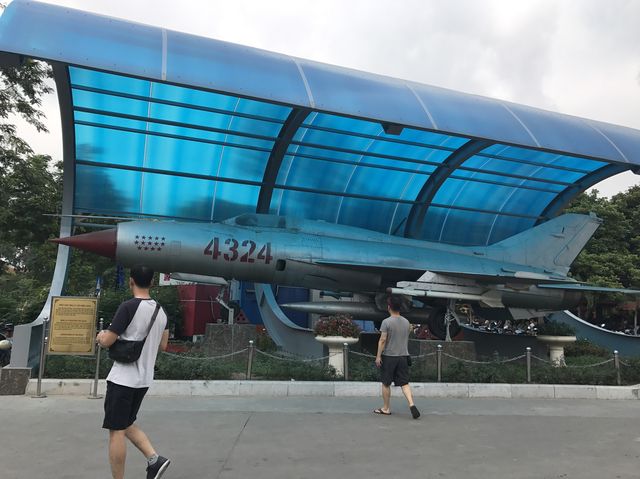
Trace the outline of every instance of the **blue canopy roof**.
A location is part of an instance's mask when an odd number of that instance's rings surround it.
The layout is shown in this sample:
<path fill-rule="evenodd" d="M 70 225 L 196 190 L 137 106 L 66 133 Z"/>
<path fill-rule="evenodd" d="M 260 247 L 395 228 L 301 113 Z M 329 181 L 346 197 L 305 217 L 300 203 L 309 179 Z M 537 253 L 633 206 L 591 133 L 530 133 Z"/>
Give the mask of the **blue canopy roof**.
<path fill-rule="evenodd" d="M 0 18 L 0 51 L 47 60 L 55 63 L 59 92 L 71 114 L 63 128 L 72 146 L 75 168 L 75 212 L 139 216 L 157 216 L 209 221 L 255 211 L 299 216 L 366 228 L 392 234 L 459 244 L 492 244 L 558 214 L 573 196 L 610 175 L 640 167 L 640 131 L 435 87 L 356 71 L 43 3 L 15 0 Z"/>

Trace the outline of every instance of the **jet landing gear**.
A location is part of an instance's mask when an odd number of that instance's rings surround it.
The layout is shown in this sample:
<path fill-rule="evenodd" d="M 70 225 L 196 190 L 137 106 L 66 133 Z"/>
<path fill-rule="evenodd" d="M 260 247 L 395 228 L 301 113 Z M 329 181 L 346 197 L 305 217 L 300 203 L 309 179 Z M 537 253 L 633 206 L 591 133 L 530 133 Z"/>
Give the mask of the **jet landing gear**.
<path fill-rule="evenodd" d="M 461 332 L 461 327 L 455 309 L 455 300 L 448 300 L 446 306 L 434 307 L 434 310 L 427 323 L 428 328 L 432 335 L 441 340 L 450 341 Z"/>

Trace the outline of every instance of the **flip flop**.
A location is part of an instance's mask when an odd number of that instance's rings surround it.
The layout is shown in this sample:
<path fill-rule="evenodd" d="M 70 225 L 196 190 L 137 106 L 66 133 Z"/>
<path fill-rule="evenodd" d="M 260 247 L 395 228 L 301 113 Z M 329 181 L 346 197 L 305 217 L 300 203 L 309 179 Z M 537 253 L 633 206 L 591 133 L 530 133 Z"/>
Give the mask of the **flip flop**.
<path fill-rule="evenodd" d="M 374 409 L 373 411 L 375 414 L 386 415 L 391 415 L 391 412 L 386 412 L 381 408 L 376 408 L 378 409 Z"/>
<path fill-rule="evenodd" d="M 414 405 L 410 407 L 410 409 L 412 416 L 414 419 L 418 419 L 420 417 L 420 413 L 416 406 Z"/>

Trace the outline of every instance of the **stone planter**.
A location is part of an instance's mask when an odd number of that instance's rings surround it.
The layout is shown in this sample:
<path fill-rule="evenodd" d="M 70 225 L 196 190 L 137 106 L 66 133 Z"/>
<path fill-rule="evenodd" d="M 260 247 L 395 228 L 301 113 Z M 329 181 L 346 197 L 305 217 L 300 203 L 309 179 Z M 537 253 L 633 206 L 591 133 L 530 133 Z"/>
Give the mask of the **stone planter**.
<path fill-rule="evenodd" d="M 343 367 L 344 363 L 343 352 L 343 347 L 344 343 L 351 345 L 358 342 L 360 338 L 337 336 L 315 336 L 315 339 L 321 343 L 328 346 L 329 354 L 329 365 L 334 367 L 338 375 L 342 376 L 344 373 Z"/>
<path fill-rule="evenodd" d="M 576 336 L 562 336 L 542 335 L 538 335 L 537 339 L 545 344 L 549 346 L 550 360 L 555 367 L 566 366 L 564 358 L 564 346 L 572 343 L 576 341 Z"/>

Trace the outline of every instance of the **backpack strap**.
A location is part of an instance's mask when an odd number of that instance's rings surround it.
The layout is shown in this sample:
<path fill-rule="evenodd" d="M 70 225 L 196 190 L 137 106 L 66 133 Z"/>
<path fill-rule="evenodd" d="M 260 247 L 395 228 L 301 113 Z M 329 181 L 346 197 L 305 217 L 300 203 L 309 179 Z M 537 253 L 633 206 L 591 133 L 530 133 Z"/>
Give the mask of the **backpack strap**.
<path fill-rule="evenodd" d="M 151 330 L 151 328 L 152 328 L 157 316 L 160 309 L 160 305 L 156 302 L 156 307 L 152 316 L 151 319 L 145 338 L 146 340 L 146 335 L 147 337 Z"/>

